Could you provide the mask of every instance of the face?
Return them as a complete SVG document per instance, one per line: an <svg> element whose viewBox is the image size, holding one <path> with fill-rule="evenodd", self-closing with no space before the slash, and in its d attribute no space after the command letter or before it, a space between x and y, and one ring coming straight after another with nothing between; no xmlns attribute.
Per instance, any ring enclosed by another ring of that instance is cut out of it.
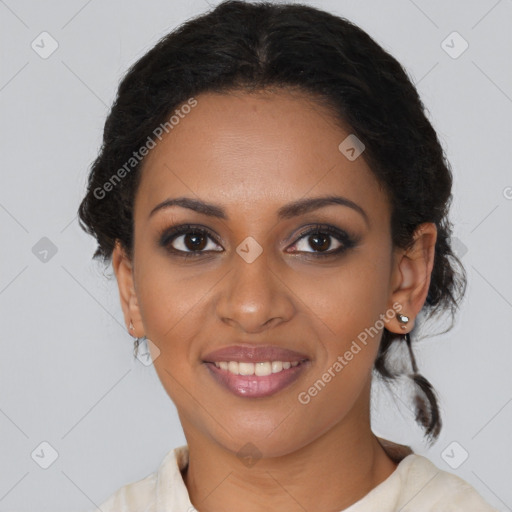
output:
<svg viewBox="0 0 512 512"><path fill-rule="evenodd" d="M390 226L391 205L362 156L350 160L338 148L348 135L324 109L305 96L283 92L199 95L195 106L147 156L135 202L134 261L129 263L118 251L113 257L127 321L135 324L137 337L146 334L159 378L177 408L187 439L202 436L234 452L250 441L267 457L290 453L340 425L359 425L368 407L371 374L384 324L399 333L392 304L408 302L400 287L404 277L391 241Z"/></svg>

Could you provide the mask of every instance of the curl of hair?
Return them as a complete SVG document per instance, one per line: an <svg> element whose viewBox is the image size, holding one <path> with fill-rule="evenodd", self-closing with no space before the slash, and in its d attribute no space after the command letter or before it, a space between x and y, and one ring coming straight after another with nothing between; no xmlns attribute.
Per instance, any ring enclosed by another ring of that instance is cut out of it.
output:
<svg viewBox="0 0 512 512"><path fill-rule="evenodd" d="M329 109L341 126L349 128L366 146L363 156L389 196L392 206L391 231L394 245L403 249L412 244L414 231L422 222L434 222L437 228L434 265L424 309L428 318L438 312L448 310L453 316L466 285L465 270L449 246L452 226L447 217L451 199L452 173L434 129L425 113L425 109L413 84L402 66L364 31L347 20L309 6L298 4L251 3L243 1L225 1L207 13L188 21L164 37L147 53L131 67L119 85L117 96L105 123L102 147L90 170L86 194L79 207L79 221L82 228L97 239L98 246L93 256L108 263L117 240L129 257L133 257L133 204L144 161L138 164L103 197L97 193L132 156L176 108L191 98L205 92L227 93L237 90L254 91L276 88L305 92ZM415 400L416 419L426 429L426 436L437 437L442 423L433 387L417 373L414 377L417 389ZM387 354L392 343L402 337L384 329L374 370L387 381L398 376L388 365Z"/></svg>

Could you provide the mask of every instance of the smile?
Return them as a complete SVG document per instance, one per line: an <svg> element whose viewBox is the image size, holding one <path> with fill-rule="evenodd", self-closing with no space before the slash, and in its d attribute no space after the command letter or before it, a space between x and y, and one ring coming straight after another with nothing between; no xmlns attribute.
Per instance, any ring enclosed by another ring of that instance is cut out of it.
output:
<svg viewBox="0 0 512 512"><path fill-rule="evenodd" d="M287 361L270 361L253 363L253 362L224 361L214 363L216 367L236 375L248 375L265 376L280 372L296 366L300 363L296 361L291 362Z"/></svg>
<svg viewBox="0 0 512 512"><path fill-rule="evenodd" d="M309 365L310 361L304 360L302 361L276 361L250 362L226 361L206 363L210 374L223 388L240 397L262 398L276 394L296 381Z"/></svg>

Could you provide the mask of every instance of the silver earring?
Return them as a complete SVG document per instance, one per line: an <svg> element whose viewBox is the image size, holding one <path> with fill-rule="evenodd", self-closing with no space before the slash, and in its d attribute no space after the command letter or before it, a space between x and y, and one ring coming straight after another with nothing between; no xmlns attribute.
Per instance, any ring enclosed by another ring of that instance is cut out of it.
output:
<svg viewBox="0 0 512 512"><path fill-rule="evenodd" d="M401 327L402 329L406 329L406 325L409 321L409 317L400 313L396 313L398 314L396 315L398 320L402 324Z"/></svg>
<svg viewBox="0 0 512 512"><path fill-rule="evenodd" d="M132 330L134 330L134 327L131 320L130 322L129 329Z"/></svg>

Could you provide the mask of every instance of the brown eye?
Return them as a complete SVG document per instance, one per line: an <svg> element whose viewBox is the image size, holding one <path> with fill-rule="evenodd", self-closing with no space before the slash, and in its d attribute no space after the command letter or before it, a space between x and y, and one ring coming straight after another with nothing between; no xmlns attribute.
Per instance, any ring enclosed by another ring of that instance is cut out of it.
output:
<svg viewBox="0 0 512 512"><path fill-rule="evenodd" d="M192 234L181 235L184 237L183 244L186 248L192 251L197 250L201 250L205 248L207 244L207 237L200 233L190 233Z"/></svg>
<svg viewBox="0 0 512 512"><path fill-rule="evenodd" d="M301 234L296 242L292 246L293 251L308 253L317 256L327 256L340 254L350 248L355 246L357 241L345 232L331 226L316 225Z"/></svg>
<svg viewBox="0 0 512 512"><path fill-rule="evenodd" d="M311 247L317 250L322 252L328 250L331 244L331 236L323 234L315 234L309 236L307 240Z"/></svg>
<svg viewBox="0 0 512 512"><path fill-rule="evenodd" d="M313 249L313 251L324 252L328 251L330 249L335 250L342 246L339 240L334 239L334 236L326 233L316 233L303 236L295 245L298 251L305 252L310 252L312 251L307 249Z"/></svg>
<svg viewBox="0 0 512 512"><path fill-rule="evenodd" d="M207 229L184 225L172 228L168 230L161 236L160 245L166 248L171 252L177 254L191 254L195 253L199 255L205 252L221 252L222 249L215 241L213 236Z"/></svg>

